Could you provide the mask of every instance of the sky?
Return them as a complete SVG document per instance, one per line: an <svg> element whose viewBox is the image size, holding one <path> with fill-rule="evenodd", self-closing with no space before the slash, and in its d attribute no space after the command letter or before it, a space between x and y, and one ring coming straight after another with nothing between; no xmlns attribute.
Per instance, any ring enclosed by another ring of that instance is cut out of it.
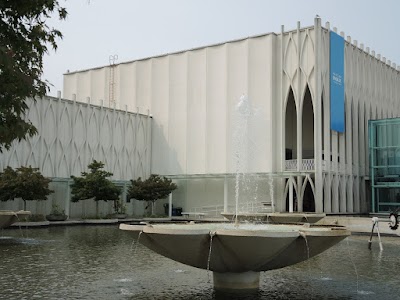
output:
<svg viewBox="0 0 400 300"><path fill-rule="evenodd" d="M63 73L109 65L110 55L118 55L117 63L194 48L265 33L281 31L281 25L285 25L285 30L295 29L299 20L302 27L313 25L315 16L320 15L323 27L326 22L330 22L331 28L336 27L346 35L361 43L395 63L400 65L400 35L398 31L400 27L400 1L396 0L240 0L58 0L68 10L68 16L66 20L49 19L48 24L60 30L63 34L63 39L58 41L57 52L51 51L44 58L44 71L43 78L52 84L49 95L54 96L63 89Z"/></svg>

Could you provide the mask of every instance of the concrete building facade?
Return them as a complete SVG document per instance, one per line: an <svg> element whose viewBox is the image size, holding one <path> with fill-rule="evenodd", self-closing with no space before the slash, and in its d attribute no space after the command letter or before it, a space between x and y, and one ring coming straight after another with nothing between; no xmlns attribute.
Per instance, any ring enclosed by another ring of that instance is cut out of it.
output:
<svg viewBox="0 0 400 300"><path fill-rule="evenodd" d="M267 202L272 202L275 211L311 211L331 213L357 213L370 211L368 135L367 130L368 120L396 117L400 114L399 69L392 63L341 32L337 34L343 38L344 92L343 132L331 129L331 58L337 55L331 48L331 29L329 23L321 26L321 19L316 18L312 27L301 27L299 22L295 30L285 31L283 25L280 33L271 33L179 52L65 74L63 96L77 102L90 102L134 112L149 112L152 117L150 172L170 176L178 183L179 189L173 193L174 205L183 207L186 211L199 211L211 214L231 209L235 198L234 121L233 112L241 96L245 94L258 113L249 126L248 137L251 147L247 174L251 175L250 188L242 192L248 200L241 210L260 209Z"/></svg>
<svg viewBox="0 0 400 300"><path fill-rule="evenodd" d="M49 97L34 100L28 98L27 103L29 108L27 117L38 130L38 134L20 142L15 141L10 149L0 154L0 171L9 166L15 169L24 166L31 166L39 169L44 176L53 179L49 187L55 192L49 196L49 201L27 201L27 208L34 214L49 214L54 203L71 217L94 216L95 208L95 201L81 201L77 203L70 203L70 191L71 175L81 176L81 172L88 171L87 166L95 159L105 164L105 170L114 174L110 179L123 188L122 196L125 200L127 186L130 180L139 177L147 177L150 173L150 165L151 145L150 141L151 127L151 116L81 102ZM1 202L1 209L19 210L23 208L23 202L20 198L13 201ZM99 213L105 215L113 212L112 202L99 201ZM132 214L134 208L131 204L128 208L128 213Z"/></svg>

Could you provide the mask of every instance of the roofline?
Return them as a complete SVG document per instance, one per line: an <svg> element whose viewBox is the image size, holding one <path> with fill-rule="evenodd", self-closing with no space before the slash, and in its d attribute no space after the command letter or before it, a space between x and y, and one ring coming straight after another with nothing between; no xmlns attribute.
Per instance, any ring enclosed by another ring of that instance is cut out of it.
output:
<svg viewBox="0 0 400 300"><path fill-rule="evenodd" d="M173 52L169 52L162 54L141 58L127 61L118 63L114 65L114 66L132 63L147 60L154 58L159 58L171 55L181 54L186 52L199 50L211 47L215 47L227 44L232 43L243 41L249 39L257 38L272 35L277 36L283 33L278 34L274 32L268 32L270 33L265 33L252 36L245 37L226 41L218 43L186 49ZM104 65L102 66L74 71L65 73L62 75L67 75L95 70L105 68L111 65ZM304 30L314 28L314 25L310 26L304 27L300 30ZM282 34L286 34L288 33L297 31L297 29L286 31Z"/></svg>
<svg viewBox="0 0 400 300"><path fill-rule="evenodd" d="M77 105L88 106L89 106L100 109L106 109L110 110L117 111L129 114L138 115L146 117L153 118L152 114L148 113L148 114L141 113L137 111L138 112L130 111L130 110L113 107L106 106L99 104L87 102L78 101L64 98L46 95L41 98L45 98L52 101L68 102L68 103L72 104L76 103ZM42 99L40 98L35 98L35 100L38 99Z"/></svg>
<svg viewBox="0 0 400 300"><path fill-rule="evenodd" d="M133 63L148 60L155 58L159 58L164 57L171 55L175 55L180 54L191 51L201 50L206 48L213 47L221 46L226 44L238 42L250 39L262 37L272 35L276 36L293 32L295 32L299 29L291 29L293 30L284 31L280 33L271 32L235 39L213 44L186 49L173 52L169 52L161 54L127 61L118 63L113 66L115 66ZM376 57L374 51L369 52L367 49L362 48L358 45L353 43L347 39L344 39L345 43L352 46L356 48L378 61L396 71L400 74L400 64L398 67L392 60L389 65L389 60L384 60L384 57L381 58L379 54ZM109 67L110 65L101 66L69 72L63 73L64 76L67 75L79 73L86 72L93 70L97 70ZM310 26L303 27L299 30L305 30L309 29L314 28L314 24ZM330 31L332 30L321 25L322 30Z"/></svg>

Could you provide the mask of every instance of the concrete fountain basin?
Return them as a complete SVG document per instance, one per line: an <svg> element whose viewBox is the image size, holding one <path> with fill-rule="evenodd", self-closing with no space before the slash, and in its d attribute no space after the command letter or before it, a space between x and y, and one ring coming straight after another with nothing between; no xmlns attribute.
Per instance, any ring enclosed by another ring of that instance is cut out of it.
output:
<svg viewBox="0 0 400 300"><path fill-rule="evenodd" d="M31 214L31 212L22 210L18 211L4 210L0 210L0 229L3 228L7 227L11 225L16 222L24 220L25 218Z"/></svg>
<svg viewBox="0 0 400 300"><path fill-rule="evenodd" d="M214 279L214 289L257 289L259 284L259 272L285 267L305 260L326 250L350 235L349 231L343 227L333 226L322 226L306 224L239 224L239 225L223 223L205 223L201 224L168 224L134 225L121 224L119 229L131 231L140 243L159 254L184 264L203 269L213 271Z"/></svg>

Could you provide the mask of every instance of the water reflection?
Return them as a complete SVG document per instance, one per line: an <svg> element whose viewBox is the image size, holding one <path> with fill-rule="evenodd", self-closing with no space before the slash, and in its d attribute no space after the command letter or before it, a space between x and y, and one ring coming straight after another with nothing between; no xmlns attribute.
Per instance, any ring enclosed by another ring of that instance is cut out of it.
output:
<svg viewBox="0 0 400 300"><path fill-rule="evenodd" d="M238 294L214 293L206 271L186 266L160 256L140 245L132 244L132 236L126 231L118 230L117 226L77 226L75 227L56 227L37 229L23 229L23 238L20 231L15 229L3 230L0 239L0 282L2 299L168 299L394 299L399 293L397 272L399 264L400 238L384 238L384 251L380 253L378 244L373 244L372 252L367 249L368 237L349 237L349 243L344 241L320 255L300 264L283 269L262 273L259 292L251 294ZM356 273L352 261L356 267L358 275L358 284Z"/></svg>

